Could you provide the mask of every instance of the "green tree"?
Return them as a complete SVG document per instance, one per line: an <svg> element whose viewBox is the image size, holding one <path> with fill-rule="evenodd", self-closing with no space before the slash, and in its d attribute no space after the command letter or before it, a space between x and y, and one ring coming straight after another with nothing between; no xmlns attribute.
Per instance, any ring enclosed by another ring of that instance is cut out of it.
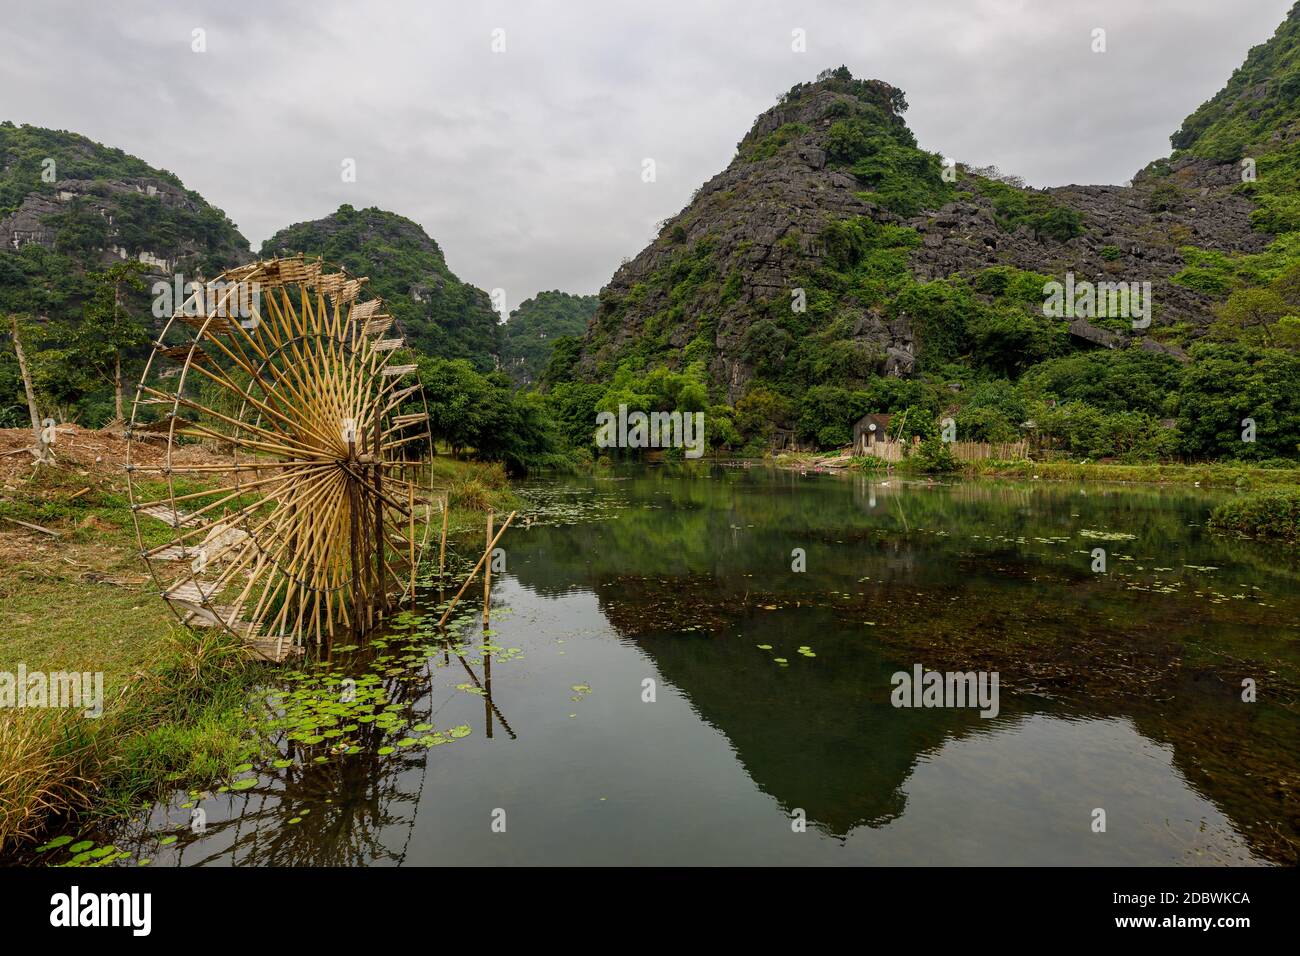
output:
<svg viewBox="0 0 1300 956"><path fill-rule="evenodd" d="M799 434L802 439L812 441L822 448L847 446L852 440L852 425L869 411L867 394L835 386L824 385L808 388L800 404L799 423Z"/></svg>
<svg viewBox="0 0 1300 956"><path fill-rule="evenodd" d="M575 449L591 449L594 445L594 437L598 405L606 390L604 385L597 383L584 383L565 381L553 386L545 394L545 400L563 441Z"/></svg>
<svg viewBox="0 0 1300 956"><path fill-rule="evenodd" d="M130 293L142 293L146 287L144 277L148 268L135 260L111 264L105 271L89 273L92 290L81 321L70 331L68 356L84 368L93 382L109 384L113 390L115 419L124 420L123 395L124 391L123 358L131 351L149 342L149 326L130 308Z"/></svg>
<svg viewBox="0 0 1300 956"><path fill-rule="evenodd" d="M419 360L419 373L426 400L429 406L431 433L435 441L445 442L455 456L476 445L489 418L485 408L488 398L488 384L468 359L451 360L423 357Z"/></svg>
<svg viewBox="0 0 1300 956"><path fill-rule="evenodd" d="M1296 458L1300 441L1300 356L1277 349L1264 349L1240 344L1220 345L1205 343L1192 348L1194 360L1186 369L1178 392L1178 422L1184 453L1196 458L1263 459L1277 457Z"/></svg>
<svg viewBox="0 0 1300 956"><path fill-rule="evenodd" d="M1240 337L1247 341L1260 340L1267 346L1275 345L1273 326L1283 317L1295 311L1278 292L1270 288L1245 288L1233 292L1226 303L1219 310L1219 329L1224 327L1238 333L1230 337Z"/></svg>

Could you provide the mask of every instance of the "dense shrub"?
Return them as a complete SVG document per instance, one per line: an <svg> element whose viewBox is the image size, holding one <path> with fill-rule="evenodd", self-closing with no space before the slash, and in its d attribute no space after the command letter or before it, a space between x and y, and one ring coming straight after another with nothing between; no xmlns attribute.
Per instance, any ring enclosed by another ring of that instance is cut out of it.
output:
<svg viewBox="0 0 1300 956"><path fill-rule="evenodd" d="M1214 509L1209 520L1210 529L1256 537L1277 538L1300 543L1300 490L1255 492L1223 503Z"/></svg>
<svg viewBox="0 0 1300 956"><path fill-rule="evenodd" d="M1083 402L1107 412L1140 411L1153 415L1167 414L1166 402L1177 389L1183 372L1180 364L1170 356L1134 348L1122 350L1095 350L1083 351L1044 362L1030 369L1024 376L1024 387L1029 393L1063 402Z"/></svg>
<svg viewBox="0 0 1300 956"><path fill-rule="evenodd" d="M916 469L924 473L945 473L956 471L959 465L948 444L936 436L923 441L911 459Z"/></svg>
<svg viewBox="0 0 1300 956"><path fill-rule="evenodd" d="M866 394L835 386L815 386L807 390L800 405L798 427L799 437L806 441L811 441L824 448L839 447L850 444L852 437L852 424L870 410Z"/></svg>
<svg viewBox="0 0 1300 956"><path fill-rule="evenodd" d="M1192 348L1193 362L1186 367L1178 392L1178 421L1184 453L1198 459L1230 458L1252 460L1281 457L1296 458L1300 441L1300 356L1277 349L1264 349L1241 345L1218 345L1206 343ZM1253 423L1253 441L1242 440L1249 436L1247 420Z"/></svg>
<svg viewBox="0 0 1300 956"><path fill-rule="evenodd" d="M1057 204L1047 193L1017 188L992 179L976 178L976 187L993 202L997 224L1006 231L1014 231L1022 226L1027 227L1036 238L1047 238L1062 242L1083 234L1083 220L1078 212Z"/></svg>
<svg viewBox="0 0 1300 956"><path fill-rule="evenodd" d="M456 455L471 449L481 460L502 462L511 473L521 474L535 468L559 465L560 436L541 396L535 393L515 393L509 378L503 373L480 374L467 359L433 359L421 356L419 360L419 373L429 411L431 432L435 441L444 441Z"/></svg>
<svg viewBox="0 0 1300 956"><path fill-rule="evenodd" d="M1179 444L1178 429L1165 427L1160 420L1141 412L1125 412L1107 413L1081 402L1073 402L1054 408L1042 408L1035 411L1035 423L1041 435L1057 447L1074 455L1090 458L1111 457L1133 462L1169 459L1176 454Z"/></svg>

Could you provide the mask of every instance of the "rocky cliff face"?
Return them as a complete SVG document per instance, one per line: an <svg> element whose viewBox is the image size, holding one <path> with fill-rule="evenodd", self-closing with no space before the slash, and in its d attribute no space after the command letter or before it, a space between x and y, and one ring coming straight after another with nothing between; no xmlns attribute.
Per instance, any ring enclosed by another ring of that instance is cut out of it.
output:
<svg viewBox="0 0 1300 956"><path fill-rule="evenodd" d="M800 354L801 339L817 338L849 358L835 383L852 385L875 377L916 374L936 337L918 331L915 314L891 299L901 284L886 250L904 256L908 282L975 278L989 268L1008 267L1063 281L1069 272L1079 281L1152 283L1152 326L1138 335L1149 346L1179 355L1213 317L1207 295L1169 280L1187 265L1182 249L1255 252L1272 238L1251 225L1252 200L1241 192L1237 165L1189 155L1152 165L1126 186L1069 186L1039 191L989 170L944 166L938 156L920 151L900 116L906 107L901 91L879 81L855 81L842 68L794 89L752 124L729 167L699 188L688 208L665 222L657 240L620 268L600 295L600 307L584 339L577 376L599 380L622 363L676 368L703 359L714 391L733 404L773 367L790 379L792 362L807 366L795 387L820 383L816 362ZM847 261L837 246L846 222L871 239ZM799 296L818 296L820 307L792 321ZM1096 328L1086 321L1074 331L1089 334ZM881 294L869 293L874 269ZM852 283L827 277L852 273ZM766 350L754 344L757 338L771 339Z"/></svg>
<svg viewBox="0 0 1300 956"><path fill-rule="evenodd" d="M481 371L495 368L501 353L501 330L487 293L460 281L448 268L441 248L417 223L393 213L375 208L357 210L346 204L328 217L283 228L264 243L260 252L263 257L302 253L326 259L370 280L370 289L382 298L402 326L408 343L433 356L470 359Z"/></svg>
<svg viewBox="0 0 1300 956"><path fill-rule="evenodd" d="M830 221L861 216L895 218L859 194L862 188L850 173L827 165L826 135L837 111L855 109L855 97L829 88L813 89L795 102L781 104L759 117L739 145L737 155L728 168L701 186L688 208L665 222L657 240L620 268L601 293L598 313L585 338L579 373L595 378L620 360L630 345L661 330L646 328L654 317L671 316L668 349L679 352L702 332L712 335L716 351L709 362L712 379L725 385L733 400L750 375L740 356L740 340L751 321L774 301L790 297L794 279L821 260L820 236ZM689 298L677 291L673 266L700 244L705 244L710 280L690 289ZM901 343L907 331L876 328L875 333ZM881 84L885 98L893 90Z"/></svg>
<svg viewBox="0 0 1300 956"><path fill-rule="evenodd" d="M185 187L174 175L73 133L0 123L0 252L17 253L30 243L67 255L76 265L89 267L131 258L149 265L159 276L179 272L205 278L250 259L249 244L222 212Z"/></svg>

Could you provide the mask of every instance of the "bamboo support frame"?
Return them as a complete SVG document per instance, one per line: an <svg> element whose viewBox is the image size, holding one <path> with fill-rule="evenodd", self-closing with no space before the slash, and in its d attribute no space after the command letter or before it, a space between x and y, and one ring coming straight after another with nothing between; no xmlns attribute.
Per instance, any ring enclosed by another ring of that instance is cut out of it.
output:
<svg viewBox="0 0 1300 956"><path fill-rule="evenodd" d="M490 556L491 551L518 513L513 510L505 522L497 532L495 537L490 540L488 548L480 558L446 609L438 623L438 627L444 626L455 606L484 563Z"/></svg>

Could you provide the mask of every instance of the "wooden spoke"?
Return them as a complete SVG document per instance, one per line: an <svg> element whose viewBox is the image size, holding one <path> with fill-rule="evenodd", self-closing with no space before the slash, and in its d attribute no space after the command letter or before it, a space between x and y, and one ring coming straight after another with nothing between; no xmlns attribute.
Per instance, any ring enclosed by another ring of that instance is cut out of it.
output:
<svg viewBox="0 0 1300 956"><path fill-rule="evenodd" d="M162 461L139 462L128 447L128 479L139 548L162 594L185 624L225 628L245 640L256 653L278 659L307 643L321 644L376 624L398 602L413 596L416 569L429 538L434 494L429 478L430 422L413 364L400 358L405 341L379 298L362 298L366 281L300 256L259 262L228 271L213 282L214 294L196 294L163 326L133 402L128 444L166 440ZM203 450L202 461L179 460L181 446L197 442ZM170 527L170 533L160 545L157 530Z"/></svg>

